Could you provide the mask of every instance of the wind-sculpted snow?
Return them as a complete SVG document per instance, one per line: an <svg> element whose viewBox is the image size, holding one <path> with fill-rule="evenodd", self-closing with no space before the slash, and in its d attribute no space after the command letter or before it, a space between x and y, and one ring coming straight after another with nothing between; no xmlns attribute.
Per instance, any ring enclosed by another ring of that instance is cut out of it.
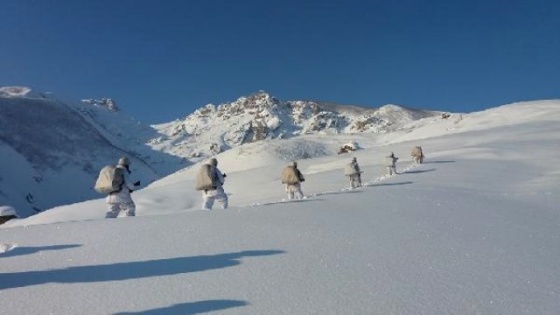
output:
<svg viewBox="0 0 560 315"><path fill-rule="evenodd" d="M330 153L327 149L324 144L315 141L298 140L285 143L277 143L278 145L275 150L279 157L286 161L298 161L298 160L314 158L327 155Z"/></svg>

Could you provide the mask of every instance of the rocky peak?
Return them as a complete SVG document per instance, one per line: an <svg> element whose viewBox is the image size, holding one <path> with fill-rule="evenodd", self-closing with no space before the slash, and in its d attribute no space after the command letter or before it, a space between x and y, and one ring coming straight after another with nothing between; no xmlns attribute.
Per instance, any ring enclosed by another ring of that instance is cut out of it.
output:
<svg viewBox="0 0 560 315"><path fill-rule="evenodd" d="M269 139L290 137L305 134L315 134L319 133L328 134L362 132L371 133L392 131L413 120L438 114L430 112L407 109L396 105L390 105L375 109L356 106L310 101L287 101L283 102L263 91L247 96L243 96L232 102L218 105L209 104L199 109L184 119L165 125L165 129L158 130L168 136L167 140L157 140L158 145L164 146L166 141L173 144L173 152L178 155L185 156L190 156L196 153L197 156L212 155L212 151L204 152L194 152L195 147L207 147L215 143L225 150L245 143Z"/></svg>
<svg viewBox="0 0 560 315"><path fill-rule="evenodd" d="M103 98L99 99L82 99L81 101L86 104L90 105L97 106L104 108L112 112L116 112L120 111L116 104L115 101L109 98Z"/></svg>
<svg viewBox="0 0 560 315"><path fill-rule="evenodd" d="M257 92L246 97L241 97L236 101L230 104L234 105L241 106L245 108L253 108L272 107L278 105L279 101L275 98L270 95L266 92L261 90L262 91Z"/></svg>

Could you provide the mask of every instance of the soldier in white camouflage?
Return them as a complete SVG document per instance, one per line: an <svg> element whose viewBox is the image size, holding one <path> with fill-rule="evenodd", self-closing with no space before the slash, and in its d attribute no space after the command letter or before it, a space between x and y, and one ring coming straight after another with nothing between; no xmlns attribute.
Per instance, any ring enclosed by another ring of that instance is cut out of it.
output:
<svg viewBox="0 0 560 315"><path fill-rule="evenodd" d="M126 216L135 216L136 207L131 197L131 193L140 185L140 181L132 183L129 178L130 172L130 160L125 157L120 158L116 167L123 170L121 173L123 177L122 185L119 190L111 193L106 197L106 201L109 206L106 214L106 218L117 218L119 214L122 210Z"/></svg>

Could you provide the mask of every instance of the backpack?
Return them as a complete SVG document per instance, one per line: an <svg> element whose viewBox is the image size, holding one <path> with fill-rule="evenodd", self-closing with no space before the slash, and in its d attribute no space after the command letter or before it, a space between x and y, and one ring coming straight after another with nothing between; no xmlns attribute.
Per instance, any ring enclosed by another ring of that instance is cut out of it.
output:
<svg viewBox="0 0 560 315"><path fill-rule="evenodd" d="M206 164L202 165L196 177L195 185L195 189L198 190L207 190L216 189L215 181L216 179L215 172L213 172L213 167L209 164Z"/></svg>
<svg viewBox="0 0 560 315"><path fill-rule="evenodd" d="M300 182L303 181L300 177L295 167L291 166L286 166L282 172L282 183L292 185Z"/></svg>
<svg viewBox="0 0 560 315"><path fill-rule="evenodd" d="M99 193L105 194L109 194L114 192L118 192L121 190L124 183L124 176L123 169L117 167L113 165L108 165L101 169L99 175L95 184L94 189Z"/></svg>
<svg viewBox="0 0 560 315"><path fill-rule="evenodd" d="M361 173L360 172L356 163L350 163L345 166L344 174L347 176L357 174Z"/></svg>
<svg viewBox="0 0 560 315"><path fill-rule="evenodd" d="M422 148L419 146L415 146L417 147L414 147L411 153L411 156L418 157L423 157L423 155Z"/></svg>

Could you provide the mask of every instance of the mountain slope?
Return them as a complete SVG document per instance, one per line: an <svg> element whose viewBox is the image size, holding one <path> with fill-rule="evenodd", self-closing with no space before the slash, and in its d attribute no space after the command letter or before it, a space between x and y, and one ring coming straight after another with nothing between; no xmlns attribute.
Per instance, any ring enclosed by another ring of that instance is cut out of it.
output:
<svg viewBox="0 0 560 315"><path fill-rule="evenodd" d="M229 174L225 185L233 206L225 211L197 211L201 196L192 189L193 166L167 177L134 194L139 206L137 218L103 219L105 209L101 200L65 206L0 227L0 241L18 246L0 256L1 271L2 311L8 314L58 313L62 314L422 314L555 314L560 307L559 245L560 157L556 152L560 137L560 101L518 103L464 116L462 120L422 119L389 134L311 135L247 144L218 155L221 169ZM278 177L284 161L315 152L324 152L298 162L306 178L303 188L309 199L283 203L284 191ZM334 148L353 137L364 149L353 152L363 169L366 187L350 191L342 170L352 155L336 155ZM392 150L399 158L399 175L387 177L381 159ZM423 145L427 163L414 166L408 156L413 145Z"/></svg>
<svg viewBox="0 0 560 315"><path fill-rule="evenodd" d="M305 134L320 134L370 132L387 132L396 130L406 123L425 117L433 117L437 112L406 109L391 104L375 110L324 103L297 101L282 102L263 91L219 106L209 105L198 110L184 119L156 126L143 125L120 112L115 102L110 99L86 99L81 102L63 102L50 93L38 93L26 87L0 87L0 149L6 157L11 157L0 168L0 203L14 206L23 217L60 205L99 197L92 189L98 170L105 165L113 163L121 156L128 156L133 160L132 171L145 185L155 180L228 149L258 140L288 138Z"/></svg>
<svg viewBox="0 0 560 315"><path fill-rule="evenodd" d="M0 98L0 149L6 158L0 167L0 203L5 203L15 207L20 216L27 216L61 204L67 204L100 196L91 189L100 168L107 164L114 163L121 156L129 156L133 161L133 168L137 176L147 183L178 169L180 165L178 158L156 152L137 141L122 136L122 132L127 129L130 133L141 130L122 115L113 112L109 117L96 118L107 115L105 109L77 104L72 106L54 99L28 97L26 93L14 93L12 89L12 94ZM173 163L177 166L164 173L149 163ZM151 128L144 129L144 133L156 134ZM143 155L141 149L149 155Z"/></svg>
<svg viewBox="0 0 560 315"><path fill-rule="evenodd" d="M242 207L283 198L282 187L279 183L279 172L285 164L295 159L308 180L304 186L304 192L310 195L339 190L346 180L340 173L351 156L356 156L364 173L364 181L376 181L382 179L385 172L384 157L393 151L399 158L399 169L408 166L410 150L414 145L422 145L427 158L441 159L442 155L450 154L454 156L466 151L472 162L473 174L467 174L471 178L477 178L476 160L492 160L501 169L505 169L503 162L513 159L521 166L525 163L529 164L546 149L537 146L555 147L557 124L555 120L559 115L559 101L544 101L509 105L477 113L465 114L461 121L427 118L405 125L401 130L385 134L325 135L306 135L285 139L276 139L246 144L216 155L222 170L228 174L226 186L227 192L232 195L230 203L233 207ZM194 177L200 164L194 164L153 183L148 187L134 193L138 216L200 210L200 193L194 190ZM81 203L82 210L76 213L74 205L62 206L25 220L25 224L36 222L56 222L68 220L86 220L103 218L105 207L103 199ZM530 182L554 182L559 174L546 170L560 158L547 157L550 162L531 172L529 177L507 185L521 189ZM350 154L337 155L339 144L354 141L362 148ZM536 148L528 139L540 138ZM522 143L523 147L515 148L515 143ZM314 181L312 187L306 184ZM338 180L328 180L334 176ZM503 149L496 150L496 146Z"/></svg>

